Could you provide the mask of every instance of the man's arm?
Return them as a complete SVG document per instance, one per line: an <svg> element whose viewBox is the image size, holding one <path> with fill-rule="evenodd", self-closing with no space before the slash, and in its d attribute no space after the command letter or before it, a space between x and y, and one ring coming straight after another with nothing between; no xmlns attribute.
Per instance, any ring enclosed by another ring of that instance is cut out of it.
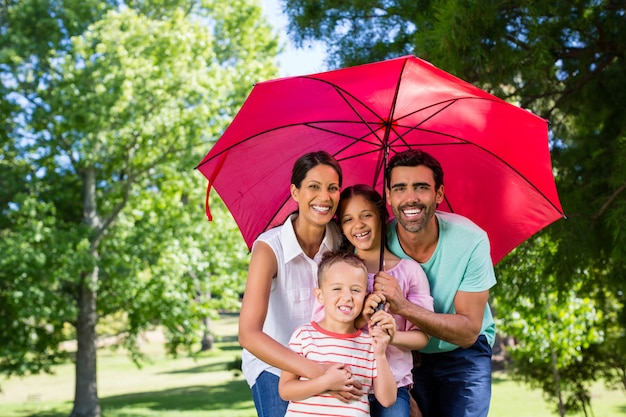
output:
<svg viewBox="0 0 626 417"><path fill-rule="evenodd" d="M412 303L404 297L403 293L396 280L381 274L375 277L374 293L367 299L366 308L370 308L376 302L385 301L389 304L391 312L401 315L427 333L438 338L465 348L471 346L476 340L480 334L484 312L489 296L489 290L478 292L471 292L457 291L454 302L456 314L447 314L435 313L418 306Z"/></svg>
<svg viewBox="0 0 626 417"><path fill-rule="evenodd" d="M479 292L468 292L458 291L454 302L456 314L444 314L434 313L408 302L402 304L394 311L394 304L390 303L392 311L403 316L429 334L443 340L465 348L469 347L476 342L481 330L485 307L489 296L489 290Z"/></svg>

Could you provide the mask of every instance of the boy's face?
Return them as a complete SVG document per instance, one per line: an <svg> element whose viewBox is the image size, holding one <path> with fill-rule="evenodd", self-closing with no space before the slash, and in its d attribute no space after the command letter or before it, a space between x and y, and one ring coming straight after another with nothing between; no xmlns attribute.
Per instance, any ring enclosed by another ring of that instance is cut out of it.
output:
<svg viewBox="0 0 626 417"><path fill-rule="evenodd" d="M367 274L364 269L356 267L344 262L337 262L327 269L323 276L320 288L315 290L319 303L324 305L325 319L345 323L353 323L361 312L367 292Z"/></svg>

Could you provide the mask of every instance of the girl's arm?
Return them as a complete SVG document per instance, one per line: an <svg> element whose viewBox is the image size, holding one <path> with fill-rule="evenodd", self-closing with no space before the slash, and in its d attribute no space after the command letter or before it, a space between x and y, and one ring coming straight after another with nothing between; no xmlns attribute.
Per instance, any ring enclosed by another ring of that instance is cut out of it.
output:
<svg viewBox="0 0 626 417"><path fill-rule="evenodd" d="M403 331L396 331L392 341L390 344L399 348L406 350L419 350L423 348L429 343L430 336L422 330L416 329L415 330Z"/></svg>

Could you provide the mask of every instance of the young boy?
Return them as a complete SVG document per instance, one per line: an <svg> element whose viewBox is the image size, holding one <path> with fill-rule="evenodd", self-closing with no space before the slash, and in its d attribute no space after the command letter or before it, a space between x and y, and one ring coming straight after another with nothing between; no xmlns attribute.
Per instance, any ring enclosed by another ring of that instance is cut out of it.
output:
<svg viewBox="0 0 626 417"><path fill-rule="evenodd" d="M355 327L355 320L361 313L367 293L368 274L364 262L354 254L342 251L332 251L325 254L318 268L318 286L315 290L315 296L324 308L324 317L321 321L303 325L296 329L289 343L291 349L309 359L328 365L327 371L321 376L310 380L284 370L280 376L279 391L282 398L290 402L285 417L306 414L320 416L369 416L368 390L373 386L375 396L382 406L388 407L396 401L396 384L385 354L385 350L395 331L395 321L391 315L382 310L375 313L369 322L369 336ZM363 396L357 401L346 402L328 392L343 390L357 381L362 384Z"/></svg>

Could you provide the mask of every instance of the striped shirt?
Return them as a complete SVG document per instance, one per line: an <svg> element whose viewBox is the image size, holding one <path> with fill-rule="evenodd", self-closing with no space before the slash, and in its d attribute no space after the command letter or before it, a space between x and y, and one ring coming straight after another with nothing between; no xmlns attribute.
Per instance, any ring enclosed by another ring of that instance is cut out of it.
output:
<svg viewBox="0 0 626 417"><path fill-rule="evenodd" d="M367 393L370 389L377 374L373 348L370 336L360 331L350 334L341 334L329 332L323 329L315 322L311 322L296 329L289 342L289 347L297 353L313 361L323 363L341 363L349 366L354 378L358 380L363 386L362 390L365 394L359 399L346 404L325 393L319 394L301 401L290 401L285 417L292 416L370 416L369 402Z"/></svg>

